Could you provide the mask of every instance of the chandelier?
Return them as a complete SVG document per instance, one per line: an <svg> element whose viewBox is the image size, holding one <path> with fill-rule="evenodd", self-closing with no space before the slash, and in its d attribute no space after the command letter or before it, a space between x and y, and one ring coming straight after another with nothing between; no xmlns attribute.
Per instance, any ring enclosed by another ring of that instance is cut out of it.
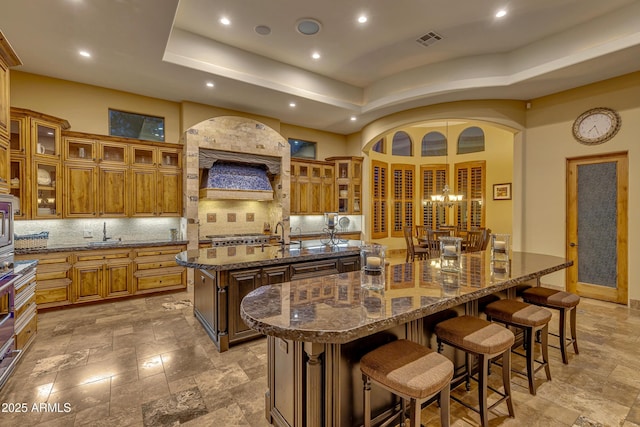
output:
<svg viewBox="0 0 640 427"><path fill-rule="evenodd" d="M448 184L445 184L442 190L442 194L437 194L431 195L431 202L437 206L447 207L451 207L455 206L458 202L462 201L463 195L450 194L450 190Z"/></svg>
<svg viewBox="0 0 640 427"><path fill-rule="evenodd" d="M430 200L428 202L438 207L452 207L462 201L463 197L462 195L454 194L450 194L450 188L446 182L443 188L441 194L434 194L430 196ZM445 163L448 167L448 147L449 143L448 136L448 127L449 123L447 121L446 126L446 153ZM425 200L425 204L427 203Z"/></svg>

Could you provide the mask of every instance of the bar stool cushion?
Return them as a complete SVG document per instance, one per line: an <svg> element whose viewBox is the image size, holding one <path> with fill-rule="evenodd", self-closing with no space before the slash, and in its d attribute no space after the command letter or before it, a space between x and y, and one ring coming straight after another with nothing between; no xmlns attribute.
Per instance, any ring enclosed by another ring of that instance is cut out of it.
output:
<svg viewBox="0 0 640 427"><path fill-rule="evenodd" d="M580 297L575 294L567 292L544 287L533 287L526 290L522 293L523 300L534 304L545 305L550 307L565 308L569 308L577 306L580 301Z"/></svg>
<svg viewBox="0 0 640 427"><path fill-rule="evenodd" d="M485 354L492 355L502 353L513 345L515 340L514 334L508 329L502 326L477 317L465 315L444 321L436 325L435 332L438 338L450 343L464 350L479 354Z"/></svg>
<svg viewBox="0 0 640 427"><path fill-rule="evenodd" d="M382 346L366 354L360 361L360 368L362 372L373 380L403 395L413 397L417 399L423 399L435 394L449 384L453 376L454 368L453 363L446 357L426 347L412 341L401 339Z"/></svg>
<svg viewBox="0 0 640 427"><path fill-rule="evenodd" d="M550 311L538 306L511 299L503 299L487 305L484 310L485 314L495 320L510 323L526 326L533 327L541 326L549 322L552 317L552 313Z"/></svg>

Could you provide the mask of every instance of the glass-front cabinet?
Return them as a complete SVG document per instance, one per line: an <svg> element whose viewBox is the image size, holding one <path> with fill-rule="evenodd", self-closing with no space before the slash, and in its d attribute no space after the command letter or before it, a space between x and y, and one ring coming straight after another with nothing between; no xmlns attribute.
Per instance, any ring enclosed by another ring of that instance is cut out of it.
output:
<svg viewBox="0 0 640 427"><path fill-rule="evenodd" d="M32 153L35 157L50 158L55 158L60 159L60 133L61 131L60 126L55 125L39 119L32 119L31 127L32 144L31 146L33 150Z"/></svg>
<svg viewBox="0 0 640 427"><path fill-rule="evenodd" d="M10 147L12 156L19 155L26 156L26 147L28 140L25 136L27 132L26 129L27 123L27 119L24 117L12 117L10 127Z"/></svg>
<svg viewBox="0 0 640 427"><path fill-rule="evenodd" d="M99 157L101 164L107 164L121 166L127 165L128 161L127 150L127 145L113 142L106 142L102 141L99 145L100 154Z"/></svg>
<svg viewBox="0 0 640 427"><path fill-rule="evenodd" d="M10 165L10 194L17 198L14 211L14 215L15 219L24 219L26 214L23 206L26 202L25 165L25 158L14 157L12 154Z"/></svg>
<svg viewBox="0 0 640 427"><path fill-rule="evenodd" d="M157 151L155 147L133 146L131 148L132 154L131 165L138 167L157 167Z"/></svg>
<svg viewBox="0 0 640 427"><path fill-rule="evenodd" d="M336 185L335 194L336 205L338 213L359 215L361 214L362 180L362 157L331 157L326 160L334 162L336 175L335 179Z"/></svg>
<svg viewBox="0 0 640 427"><path fill-rule="evenodd" d="M180 168L182 163L181 154L181 150L159 148L159 166L163 168Z"/></svg>
<svg viewBox="0 0 640 427"><path fill-rule="evenodd" d="M93 140L87 139L65 138L64 149L64 157L65 161L81 162L86 163L92 163L96 161L96 142Z"/></svg>
<svg viewBox="0 0 640 427"><path fill-rule="evenodd" d="M36 173L33 180L32 203L32 218L57 218L61 217L61 210L60 187L58 183L60 176L60 166L59 162L43 160L35 160L33 163Z"/></svg>

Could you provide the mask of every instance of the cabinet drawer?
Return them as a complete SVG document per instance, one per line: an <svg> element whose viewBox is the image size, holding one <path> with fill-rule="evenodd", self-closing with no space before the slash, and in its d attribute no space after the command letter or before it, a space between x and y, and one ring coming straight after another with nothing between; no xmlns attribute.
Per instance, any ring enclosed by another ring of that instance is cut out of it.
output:
<svg viewBox="0 0 640 427"><path fill-rule="evenodd" d="M173 267L178 265L175 260L175 258L165 259L151 260L144 262L136 262L136 270L144 270L160 268Z"/></svg>
<svg viewBox="0 0 640 427"><path fill-rule="evenodd" d="M291 266L291 280L321 275L335 274L339 273L338 266L338 259L332 260L323 260L293 264Z"/></svg>
<svg viewBox="0 0 640 427"><path fill-rule="evenodd" d="M93 252L95 251L81 253L76 256L77 262L88 261L100 260L119 259L130 258L130 250L125 251L107 251Z"/></svg>
<svg viewBox="0 0 640 427"><path fill-rule="evenodd" d="M36 335L37 329L37 314L34 313L33 317L20 331L16 333L16 349L20 350L25 348L32 338Z"/></svg>
<svg viewBox="0 0 640 427"><path fill-rule="evenodd" d="M70 304L71 300L70 288L71 280L69 279L61 279L57 280L39 281L37 285L36 296L36 303L40 306L56 306Z"/></svg>
<svg viewBox="0 0 640 427"><path fill-rule="evenodd" d="M136 275L136 290L140 292L154 290L158 290L164 288L176 288L185 287L186 269L181 267L172 271L164 271L159 274L153 275Z"/></svg>
<svg viewBox="0 0 640 427"><path fill-rule="evenodd" d="M15 309L15 311L14 315L16 320L20 318L26 311L30 309L32 305L35 305L36 301L36 296L37 295L33 294L26 303Z"/></svg>
<svg viewBox="0 0 640 427"><path fill-rule="evenodd" d="M168 246L166 247L161 247L138 249L134 250L135 257L155 256L162 255L174 255L187 249L183 246Z"/></svg>

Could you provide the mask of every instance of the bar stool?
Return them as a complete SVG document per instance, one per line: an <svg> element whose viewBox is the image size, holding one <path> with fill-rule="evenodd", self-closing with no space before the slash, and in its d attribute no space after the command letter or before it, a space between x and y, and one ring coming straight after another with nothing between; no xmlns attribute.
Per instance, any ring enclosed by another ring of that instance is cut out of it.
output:
<svg viewBox="0 0 640 427"><path fill-rule="evenodd" d="M435 332L437 336L438 350L442 352L442 342L465 352L465 360L466 372L453 381L457 383L465 378L468 391L470 387L470 379L475 379L472 375L472 356L478 356L479 371L477 380L479 397L478 402L479 409L470 405L453 396L450 398L479 413L483 427L488 426L488 411L504 401L507 403L510 417L515 417L510 387L511 361L510 350L515 340L514 334L508 329L502 326L477 317L464 315L441 322L436 325ZM502 356L502 371L504 394L488 385L488 371L490 360L499 356ZM489 407L487 402L489 388L502 397ZM454 384L454 388L459 384Z"/></svg>
<svg viewBox="0 0 640 427"><path fill-rule="evenodd" d="M449 406L449 385L453 375L453 363L446 357L420 344L405 339L401 339L384 345L364 355L360 361L360 368L362 373L364 385L364 427L371 427L371 410L370 395L372 382L402 398L410 400L410 416L411 426L420 427L421 404L439 393L441 426L449 426L450 413ZM392 418L398 415L404 416L404 399L402 405L403 410L399 414L395 414Z"/></svg>
<svg viewBox="0 0 640 427"><path fill-rule="evenodd" d="M546 373L547 380L551 380L550 368L548 362L548 324L552 316L551 312L544 308L512 299L503 299L489 304L485 307L484 311L489 321L495 321L524 330L524 345L526 350L526 354L519 353L512 349L514 353L526 357L526 361L527 369L526 373L528 380L530 394L536 395L535 374L538 370L544 368ZM538 333L540 333L542 361L536 360L534 351L535 339ZM512 371L521 374L525 374L517 370L512 369ZM535 363L540 364L535 370Z"/></svg>
<svg viewBox="0 0 640 427"><path fill-rule="evenodd" d="M566 347L572 344L575 354L579 354L576 331L576 316L577 306L580 301L580 297L576 294L540 286L536 286L528 289L522 292L523 301L529 303L548 308L559 310L559 334L549 333L552 335L559 337L559 346L564 364L568 364ZM566 337L566 319L568 313L569 314L570 322L571 339Z"/></svg>

